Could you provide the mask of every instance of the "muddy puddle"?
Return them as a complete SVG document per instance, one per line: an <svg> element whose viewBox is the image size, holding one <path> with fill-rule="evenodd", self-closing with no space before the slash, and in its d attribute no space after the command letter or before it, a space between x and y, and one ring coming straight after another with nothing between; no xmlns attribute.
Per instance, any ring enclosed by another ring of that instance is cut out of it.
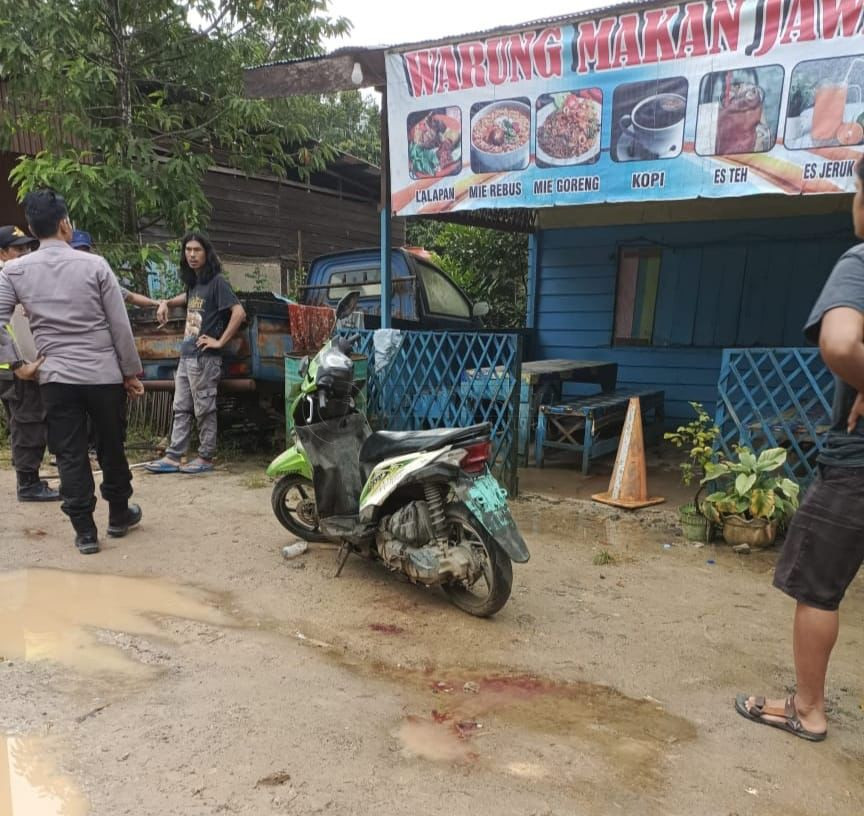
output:
<svg viewBox="0 0 864 816"><path fill-rule="evenodd" d="M168 639L164 628L159 626L157 619L161 617L183 618L216 625L231 623L230 619L214 607L214 597L158 579L124 577L43 569L29 569L0 574L0 660L54 661L86 674L113 672L128 674L147 673L153 669L130 657L126 651L100 637L100 633L111 632Z"/></svg>
<svg viewBox="0 0 864 816"><path fill-rule="evenodd" d="M675 538L677 534L673 524L658 514L651 517L650 523L636 518L589 513L568 503L539 505L535 502L526 503L515 506L515 515L520 531L530 542L532 537L541 537L557 544L584 546L591 548L617 550L654 548Z"/></svg>
<svg viewBox="0 0 864 816"><path fill-rule="evenodd" d="M482 673L476 669L413 668L365 661L341 647L307 636L299 639L339 667L366 678L391 684L407 701L404 714L390 731L404 758L454 765L477 765L526 780L547 780L548 784L560 787L618 785L633 792L641 786L662 786L667 758L677 753L676 745L694 740L698 733L693 722L670 713L654 698L637 699L626 696L612 687L584 682L565 682L528 674Z"/></svg>
<svg viewBox="0 0 864 816"><path fill-rule="evenodd" d="M587 509L571 502L550 502L533 499L516 505L514 514L521 532L527 537L530 547L533 537L542 537L546 543L558 548L585 548L594 555L606 550L612 557L611 561L635 563L647 555L680 553L707 567L721 566L761 573L774 568L778 547L738 554L718 536L714 541L706 544L695 544L684 539L679 526L668 511L644 511L637 515L621 512L608 513L602 510Z"/></svg>
<svg viewBox="0 0 864 816"><path fill-rule="evenodd" d="M52 749L48 741L32 738L0 735L0 816L85 816L88 811L87 803L71 779L59 771L52 759Z"/></svg>
<svg viewBox="0 0 864 816"><path fill-rule="evenodd" d="M676 744L696 737L695 725L667 712L656 701L632 699L609 687L584 683L562 683L527 675L455 676L426 681L430 709L407 715L395 733L406 754L436 762L463 763L481 761L494 762L511 775L539 780L551 776L563 781L560 758L570 752L580 757L580 766L594 775L602 768L626 784L660 782L662 761ZM528 759L532 744L540 756L554 743L558 756L551 764Z"/></svg>

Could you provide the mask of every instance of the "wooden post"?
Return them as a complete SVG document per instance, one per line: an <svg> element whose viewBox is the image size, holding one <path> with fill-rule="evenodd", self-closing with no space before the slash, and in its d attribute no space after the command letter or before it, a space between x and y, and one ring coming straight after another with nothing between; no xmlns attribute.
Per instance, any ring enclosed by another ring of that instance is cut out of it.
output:
<svg viewBox="0 0 864 816"><path fill-rule="evenodd" d="M387 120L387 93L385 84L381 90L382 97L381 120L381 144L382 150L381 173L380 237L381 267L380 275L381 285L380 310L380 328L391 328L392 292L391 210L391 196L389 152L389 136Z"/></svg>

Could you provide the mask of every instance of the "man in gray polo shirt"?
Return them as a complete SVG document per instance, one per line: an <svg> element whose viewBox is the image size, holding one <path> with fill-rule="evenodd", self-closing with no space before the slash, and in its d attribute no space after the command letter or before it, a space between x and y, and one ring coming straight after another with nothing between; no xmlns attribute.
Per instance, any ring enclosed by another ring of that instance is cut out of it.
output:
<svg viewBox="0 0 864 816"><path fill-rule="evenodd" d="M144 389L137 376L141 368L119 284L104 258L76 251L67 244L73 232L64 199L50 189L29 193L25 200L25 214L31 231L41 242L39 251L7 263L0 275L0 324L7 323L17 303L27 311L38 354L40 390L47 417L49 447L56 456L61 482L62 507L74 526L77 546L82 555L100 551L93 514L96 502L93 477L87 450L87 418L98 428L97 456L103 473L101 494L109 504L108 536L120 537L141 520L141 508L128 502L132 494L131 475L123 446L127 394L140 397Z"/></svg>

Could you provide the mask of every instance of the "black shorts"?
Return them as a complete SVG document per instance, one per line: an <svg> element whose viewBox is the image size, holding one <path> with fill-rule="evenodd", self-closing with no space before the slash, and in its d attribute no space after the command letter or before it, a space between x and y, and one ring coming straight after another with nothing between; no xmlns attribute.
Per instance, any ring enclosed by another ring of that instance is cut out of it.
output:
<svg viewBox="0 0 864 816"><path fill-rule="evenodd" d="M846 590L856 575L864 557L864 467L821 466L821 471L807 493L792 521L774 575L774 586L805 605L829 611L837 610Z"/></svg>

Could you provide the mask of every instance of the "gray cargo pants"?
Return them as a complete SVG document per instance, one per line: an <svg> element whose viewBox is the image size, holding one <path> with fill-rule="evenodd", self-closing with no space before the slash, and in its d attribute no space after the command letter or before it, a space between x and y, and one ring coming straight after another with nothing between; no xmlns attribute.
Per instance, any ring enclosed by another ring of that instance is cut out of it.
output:
<svg viewBox="0 0 864 816"><path fill-rule="evenodd" d="M166 452L167 456L179 460L188 450L191 435L193 415L197 422L199 439L199 455L206 459L213 459L217 446L217 390L222 370L222 358L216 354L181 358L176 373L173 409L174 415L171 442Z"/></svg>
<svg viewBox="0 0 864 816"><path fill-rule="evenodd" d="M0 397L7 413L9 428L13 466L17 472L38 473L46 447L47 435L47 427L38 382L16 379L12 381L0 381Z"/></svg>

